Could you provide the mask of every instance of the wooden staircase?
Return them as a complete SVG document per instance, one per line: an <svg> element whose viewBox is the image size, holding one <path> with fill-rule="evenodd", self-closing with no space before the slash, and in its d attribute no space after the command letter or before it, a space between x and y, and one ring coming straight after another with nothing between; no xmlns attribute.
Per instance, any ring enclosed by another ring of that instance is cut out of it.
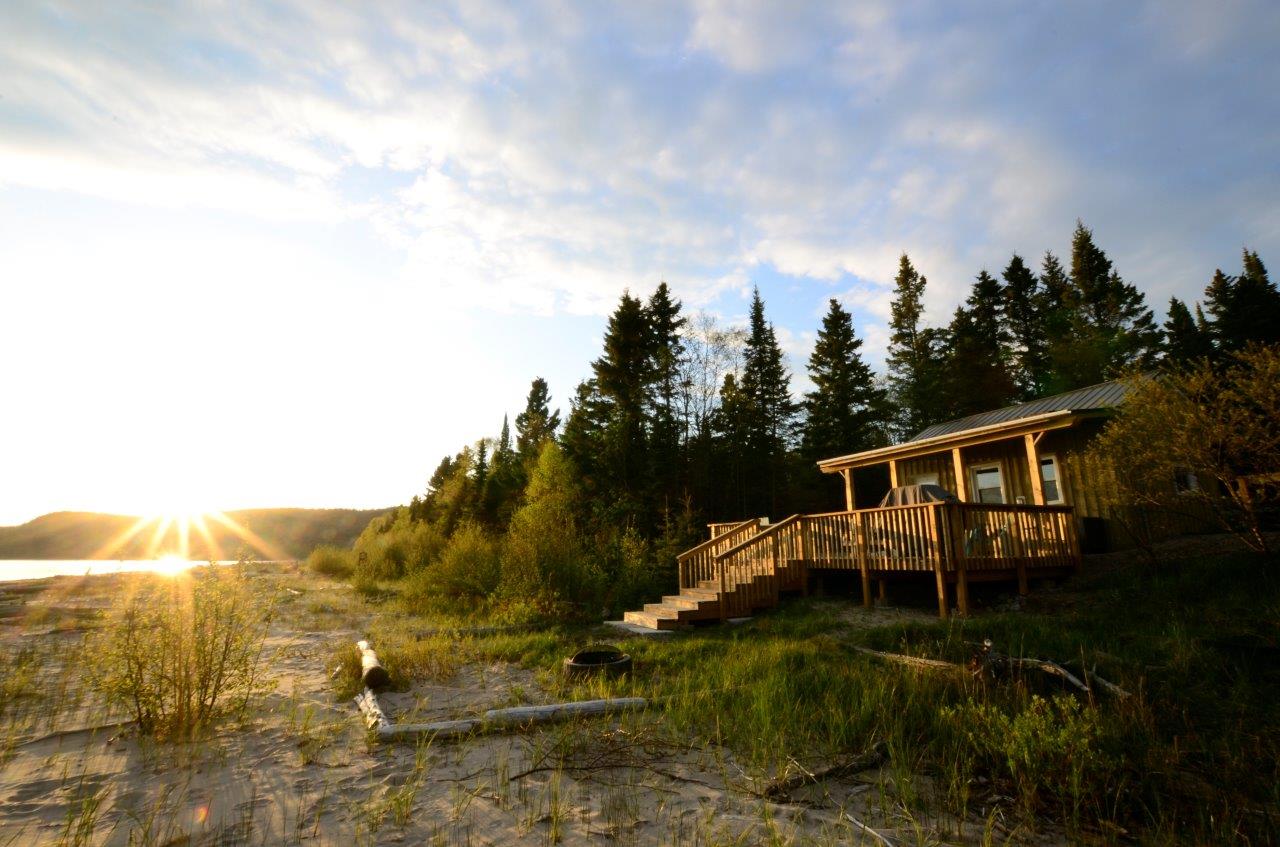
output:
<svg viewBox="0 0 1280 847"><path fill-rule="evenodd" d="M747 521L679 556L681 587L680 594L664 596L661 602L645 604L643 610L626 612L623 622L655 630L671 630L684 628L701 621L722 621L730 617L744 617L757 610L776 606L780 591L805 589L806 567L804 561L771 555L776 548L768 545L770 538L783 524L769 526L757 521ZM750 566L734 566L734 556L745 551L752 554ZM698 578L713 574L713 578Z"/></svg>

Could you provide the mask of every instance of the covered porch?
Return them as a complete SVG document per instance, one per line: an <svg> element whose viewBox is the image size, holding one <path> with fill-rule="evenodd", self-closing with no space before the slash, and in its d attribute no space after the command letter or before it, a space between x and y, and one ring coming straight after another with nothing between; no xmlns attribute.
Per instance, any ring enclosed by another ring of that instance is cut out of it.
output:
<svg viewBox="0 0 1280 847"><path fill-rule="evenodd" d="M781 591L807 591L810 571L854 571L860 578L862 603L870 608L875 602L872 583L877 583L882 600L891 581L930 579L937 591L939 616L948 617L952 598L960 615L970 613L969 587L974 581L1015 580L1020 593L1027 593L1029 578L1068 575L1078 567L1080 554L1071 507L942 502L920 504L792 516L774 525L755 519L731 525L711 525L715 536L678 557L681 591L713 590L718 597L717 616L724 620L776 605Z"/></svg>

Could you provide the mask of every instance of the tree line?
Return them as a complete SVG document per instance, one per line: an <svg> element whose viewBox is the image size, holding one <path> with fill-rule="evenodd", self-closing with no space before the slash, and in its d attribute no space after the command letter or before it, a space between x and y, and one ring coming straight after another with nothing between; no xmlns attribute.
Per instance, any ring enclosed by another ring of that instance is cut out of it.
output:
<svg viewBox="0 0 1280 847"><path fill-rule="evenodd" d="M1036 270L1015 253L998 275L981 269L947 326L928 326L923 318L926 278L904 253L895 279L885 377L868 367L850 312L831 298L806 365L812 389L797 399L781 347L758 289L752 295L746 328L725 327L704 313L689 314L664 281L646 299L625 292L607 321L601 353L561 414L544 378L533 379L522 411L498 432L442 459L419 496L397 514L370 524L369 537L408 527L436 539L421 556L433 556L460 530L506 541L496 558L510 561L517 534L534 534L558 552L524 549L525 571L541 557L592 559L595 576L575 572L574 580L597 581L596 598L623 584L651 595L671 579L673 554L705 537L705 522L839 508L838 485L818 473L813 462L906 439L932 424L1104 381L1136 369L1151 369L1223 357L1253 342L1280 343L1280 296L1257 253L1245 249L1239 275L1215 271L1199 304L1172 299L1162 326L1137 287L1125 281L1087 227L1077 222L1067 263L1046 251ZM493 565L495 586L503 567Z"/></svg>

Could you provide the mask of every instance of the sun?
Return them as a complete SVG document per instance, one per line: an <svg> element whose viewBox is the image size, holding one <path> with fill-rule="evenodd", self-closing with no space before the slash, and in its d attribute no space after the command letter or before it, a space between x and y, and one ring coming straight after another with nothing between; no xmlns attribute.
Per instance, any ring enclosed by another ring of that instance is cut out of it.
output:
<svg viewBox="0 0 1280 847"><path fill-rule="evenodd" d="M158 558L151 567L151 571L157 574L165 576L175 576L189 569L193 563L187 559L175 554L167 554Z"/></svg>
<svg viewBox="0 0 1280 847"><path fill-rule="evenodd" d="M195 554L197 559L221 561L229 555L233 557L243 550L249 550L252 555L272 560L283 560L289 558L286 553L228 514L220 511L170 510L140 517L97 550L90 558L112 558L125 551L143 549L146 559L169 562L165 567L176 568L176 561L182 561L184 569Z"/></svg>

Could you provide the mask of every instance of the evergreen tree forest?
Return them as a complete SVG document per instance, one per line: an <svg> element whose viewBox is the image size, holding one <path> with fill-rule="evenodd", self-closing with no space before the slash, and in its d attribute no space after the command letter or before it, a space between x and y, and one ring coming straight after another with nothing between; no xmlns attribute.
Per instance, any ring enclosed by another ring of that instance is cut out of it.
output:
<svg viewBox="0 0 1280 847"><path fill-rule="evenodd" d="M1046 252L1037 267L1015 253L998 273L980 270L946 326L930 326L924 318L928 279L904 253L894 282L884 376L869 367L854 319L837 299L830 299L807 362L808 391L798 394L760 291L753 291L746 327L723 327L711 315L689 312L664 281L647 297L624 293L609 317L600 353L582 382L557 400L545 379L533 377L521 411L494 424L497 432L442 458L410 505L372 522L349 556L357 579L408 578L424 603L480 602L513 618L550 613L591 617L620 612L675 590L675 554L705 539L706 523L842 508L841 485L817 472L815 461L907 439L932 424L1104 381L1131 372L1222 359L1254 343L1280 343L1280 294L1257 253L1245 250L1239 275L1215 271L1199 304L1172 300L1161 326L1141 291L1124 279L1088 228L1077 222L1066 261Z"/></svg>

